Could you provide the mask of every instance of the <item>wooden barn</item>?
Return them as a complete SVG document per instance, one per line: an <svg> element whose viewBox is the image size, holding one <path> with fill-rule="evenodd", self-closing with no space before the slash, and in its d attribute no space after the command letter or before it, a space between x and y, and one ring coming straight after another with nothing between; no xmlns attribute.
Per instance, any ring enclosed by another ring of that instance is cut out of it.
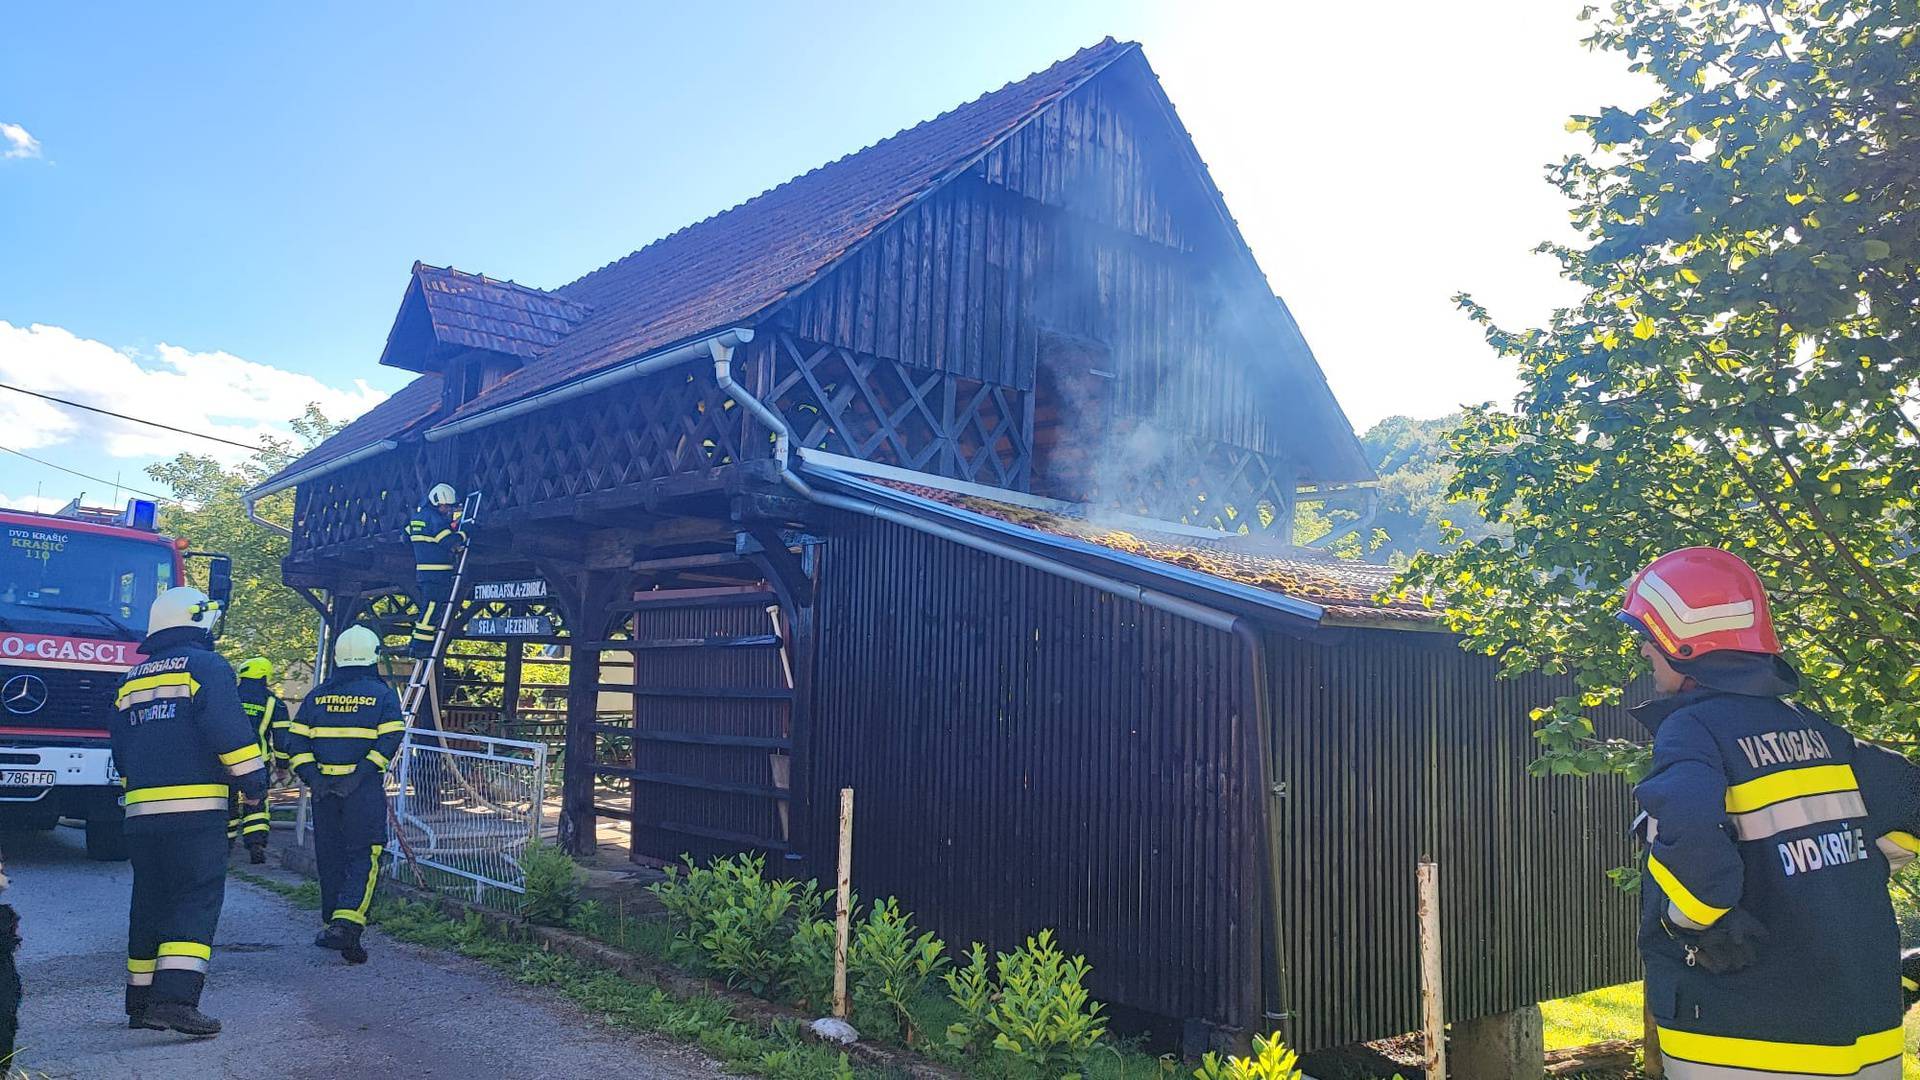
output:
<svg viewBox="0 0 1920 1080"><path fill-rule="evenodd" d="M1366 501L1370 467L1288 308L1274 296L1141 49L1109 40L548 290L416 263L380 360L418 378L252 493L296 492L287 578L342 628L411 583L403 526L431 483L484 493L471 578L542 585L493 589L462 607L467 641L503 641L504 694L453 710L485 730L547 734L564 747L563 838L584 852L615 823L636 861L757 849L799 873L831 872L838 788L857 790L856 888L865 896L893 894L949 942L1007 945L1044 926L1091 960L1095 993L1126 1010L1183 1024L1194 1039L1276 1028L1307 1049L1390 1035L1418 1027L1414 865L1425 856L1442 864L1450 1010L1465 1019L1636 977L1630 904L1603 875L1630 860L1624 787L1531 778L1528 710L1551 686L1496 680L1492 664L1461 652L1424 606L1376 601L1388 574L1292 544L1297 502ZM521 673L541 663L567 666L535 694Z"/></svg>

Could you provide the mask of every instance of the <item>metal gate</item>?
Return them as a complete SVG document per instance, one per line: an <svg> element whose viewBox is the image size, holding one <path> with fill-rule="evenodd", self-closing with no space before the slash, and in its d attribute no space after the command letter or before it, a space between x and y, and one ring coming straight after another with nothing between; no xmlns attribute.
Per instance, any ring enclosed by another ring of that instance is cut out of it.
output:
<svg viewBox="0 0 1920 1080"><path fill-rule="evenodd" d="M484 899L487 887L524 894L526 881L520 857L528 844L540 838L546 792L547 748L541 743L409 727L395 765L386 775L393 836L388 847L387 874L398 881L470 892L475 900Z"/></svg>

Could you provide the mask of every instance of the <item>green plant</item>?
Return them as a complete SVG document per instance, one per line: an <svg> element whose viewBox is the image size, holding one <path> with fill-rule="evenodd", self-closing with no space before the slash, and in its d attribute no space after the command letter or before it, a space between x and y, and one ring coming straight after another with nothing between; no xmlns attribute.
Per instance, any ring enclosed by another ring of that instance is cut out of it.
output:
<svg viewBox="0 0 1920 1080"><path fill-rule="evenodd" d="M581 874L571 856L557 846L536 841L525 848L520 859L525 878L525 902L522 912L531 922L553 926L568 925L580 904Z"/></svg>
<svg viewBox="0 0 1920 1080"><path fill-rule="evenodd" d="M929 980L949 966L943 942L930 932L915 935L911 917L902 911L897 898L889 897L874 905L857 929L849 949L849 977L855 984L857 995L888 1011L908 1045L914 1045L917 1037L911 1009L925 991Z"/></svg>
<svg viewBox="0 0 1920 1080"><path fill-rule="evenodd" d="M709 914L708 928L698 940L709 964L724 976L729 985L743 987L762 997L786 982L796 885L793 881L776 881L740 892L733 902Z"/></svg>
<svg viewBox="0 0 1920 1080"><path fill-rule="evenodd" d="M975 941L970 947L967 965L947 972L943 977L949 991L948 997L962 1013L962 1018L949 1026L946 1035L948 1044L970 1058L979 1055L990 1041L992 1027L990 1019L994 996L992 977L985 946Z"/></svg>
<svg viewBox="0 0 1920 1080"><path fill-rule="evenodd" d="M1051 929L1043 929L1015 950L997 955L995 983L988 986L984 948L976 942L970 949L968 966L946 975L950 998L964 1015L948 1028L948 1043L974 1055L987 1040L1000 1064L1013 1073L1078 1080L1089 1054L1106 1029L1099 1003L1093 1002L1082 984L1090 968L1083 956L1067 956L1056 945Z"/></svg>
<svg viewBox="0 0 1920 1080"><path fill-rule="evenodd" d="M808 917L799 920L790 939L785 989L792 1000L800 1006L823 1011L830 1005L833 983L835 941L835 924L830 918Z"/></svg>
<svg viewBox="0 0 1920 1080"><path fill-rule="evenodd" d="M666 910L675 930L675 953L683 959L693 959L733 984L764 997L793 982L792 968L795 961L791 941L797 927L818 915L823 899L815 884L765 878L762 857L737 856L698 867L688 858L683 868L670 869L665 880L649 887Z"/></svg>
<svg viewBox="0 0 1920 1080"><path fill-rule="evenodd" d="M1254 1054L1249 1057L1229 1056L1224 1058L1212 1052L1205 1053L1198 1069L1192 1074L1198 1080L1297 1080L1300 1076L1296 1054L1285 1047L1277 1036L1256 1036L1253 1041Z"/></svg>

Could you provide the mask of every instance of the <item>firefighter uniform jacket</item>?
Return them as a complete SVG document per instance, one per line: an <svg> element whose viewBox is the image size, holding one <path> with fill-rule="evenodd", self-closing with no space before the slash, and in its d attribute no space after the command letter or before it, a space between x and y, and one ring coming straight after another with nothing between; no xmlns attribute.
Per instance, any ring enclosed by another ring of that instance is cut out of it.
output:
<svg viewBox="0 0 1920 1080"><path fill-rule="evenodd" d="M1902 1010L1899 940L1888 892L1889 873L1920 850L1920 771L1897 754L1855 740L1836 725L1782 699L1698 690L1641 705L1634 715L1656 733L1652 771L1636 789L1647 843L1640 942L1647 972L1647 1004L1657 1021L1668 1076L1676 1080L1723 1080L1842 1076L1899 1080ZM1697 964L1702 935L1736 908L1766 928L1750 967L1716 976Z"/></svg>
<svg viewBox="0 0 1920 1080"><path fill-rule="evenodd" d="M277 696L264 679L240 679L238 686L238 694L242 708L256 729L262 751L270 763L282 767L286 767L288 755L284 748L285 730L290 720L285 704Z"/></svg>
<svg viewBox="0 0 1920 1080"><path fill-rule="evenodd" d="M456 525L451 513L429 502L420 505L407 526L406 532L411 542L417 573L455 570L458 546L465 544L466 536Z"/></svg>
<svg viewBox="0 0 1920 1080"><path fill-rule="evenodd" d="M224 825L232 788L256 800L265 795L270 779L256 731L243 712L236 690L236 677L230 665L213 651L206 632L194 627L173 627L149 635L139 647L147 659L130 670L120 685L110 732L114 762L123 779L127 832L137 833L196 825Z"/></svg>
<svg viewBox="0 0 1920 1080"><path fill-rule="evenodd" d="M377 774L385 771L398 749L405 727L397 695L372 666L341 667L334 676L311 692L303 703L298 718L287 727L289 766L309 788L319 789L321 778L352 774L362 763L369 763Z"/></svg>

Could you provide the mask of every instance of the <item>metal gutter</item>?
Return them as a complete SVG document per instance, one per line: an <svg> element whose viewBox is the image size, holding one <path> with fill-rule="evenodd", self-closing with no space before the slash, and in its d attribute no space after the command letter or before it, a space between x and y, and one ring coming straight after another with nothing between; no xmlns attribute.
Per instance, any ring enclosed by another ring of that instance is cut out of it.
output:
<svg viewBox="0 0 1920 1080"><path fill-rule="evenodd" d="M751 328L734 327L709 334L486 410L430 428L425 435L427 442L436 442L555 404L599 391L607 387L686 362L706 357L717 357L722 349L730 356L732 347L753 341L754 332Z"/></svg>
<svg viewBox="0 0 1920 1080"><path fill-rule="evenodd" d="M383 439L367 445L341 456L257 487L245 493L242 499L248 519L259 526L291 536L291 531L259 517L255 509L256 500L278 493L359 462L397 448L399 443L390 439Z"/></svg>

